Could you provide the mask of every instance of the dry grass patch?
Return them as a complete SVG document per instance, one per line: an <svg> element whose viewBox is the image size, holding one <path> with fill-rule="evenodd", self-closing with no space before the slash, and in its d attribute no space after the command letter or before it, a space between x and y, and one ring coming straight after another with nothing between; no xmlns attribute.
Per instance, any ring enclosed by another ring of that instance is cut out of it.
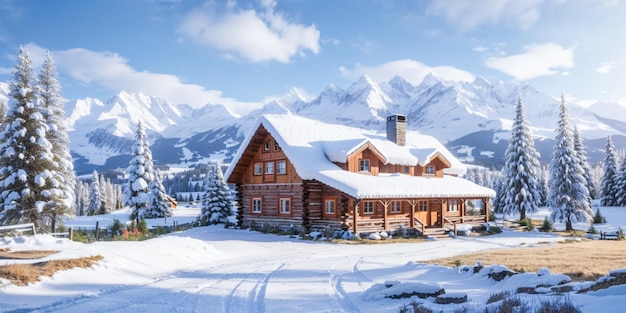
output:
<svg viewBox="0 0 626 313"><path fill-rule="evenodd" d="M103 259L103 257L99 255L76 259L54 260L30 264L16 264L0 266L0 278L9 279L14 285L23 286L39 281L41 276L45 276L50 277L54 274L59 271L77 268L87 268L91 266L95 263Z"/></svg>
<svg viewBox="0 0 626 313"><path fill-rule="evenodd" d="M0 249L0 259L36 259L43 258L58 252L59 251L43 250L34 250L16 251L12 252L8 249Z"/></svg>
<svg viewBox="0 0 626 313"><path fill-rule="evenodd" d="M423 262L447 266L468 265L473 266L478 260L484 265L499 264L506 265L509 269L519 272L536 272L540 268L549 268L552 273L561 273L569 276L575 281L593 281L608 274L611 270L626 268L626 241L610 241L588 240L587 241L566 243L542 247L535 247L492 250L426 261Z"/></svg>

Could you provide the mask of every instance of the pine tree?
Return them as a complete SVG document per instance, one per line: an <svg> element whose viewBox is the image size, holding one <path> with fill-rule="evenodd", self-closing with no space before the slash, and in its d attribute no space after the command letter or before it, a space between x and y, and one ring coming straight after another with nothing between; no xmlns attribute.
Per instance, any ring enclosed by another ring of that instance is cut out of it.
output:
<svg viewBox="0 0 626 313"><path fill-rule="evenodd" d="M206 177L205 184L205 190L202 199L202 210L199 219L201 225L224 223L228 222L228 217L232 215L234 210L232 199L231 191L224 179L221 169L217 164L209 166L209 172Z"/></svg>
<svg viewBox="0 0 626 313"><path fill-rule="evenodd" d="M616 195L617 191L618 179L618 170L617 159L612 140L608 135L607 140L606 156L604 160L604 173L601 179L600 193L601 205L604 206L615 206L617 203Z"/></svg>
<svg viewBox="0 0 626 313"><path fill-rule="evenodd" d="M590 200L598 197L598 193L596 185L592 175L590 164L589 164L582 137L581 137L577 127L574 127L573 140L574 138L574 149L577 155L577 159L578 159L583 170L583 176L585 179L586 183L589 193Z"/></svg>
<svg viewBox="0 0 626 313"><path fill-rule="evenodd" d="M7 225L25 223L34 223L36 228L48 230L51 224L50 216L45 213L49 206L65 196L57 187L61 185L56 179L52 149L52 145L46 137L48 128L36 96L37 88L28 52L20 46L18 58L10 84L9 110L7 114L3 130L0 134L0 211L3 215L0 219L0 225Z"/></svg>
<svg viewBox="0 0 626 313"><path fill-rule="evenodd" d="M171 210L170 205L168 205L167 195L163 186L160 171L156 169L154 178L150 185L150 198L148 208L143 218L157 218L170 217L172 214Z"/></svg>
<svg viewBox="0 0 626 313"><path fill-rule="evenodd" d="M541 200L539 178L539 153L535 150L533 140L531 136L530 131L524 116L525 109L520 97L516 109L516 115L513 126L512 133L505 155L505 164L503 170L503 184L502 188L506 193L501 204L502 210L504 214L520 214L520 220L526 219L526 214L534 212L538 209Z"/></svg>
<svg viewBox="0 0 626 313"><path fill-rule="evenodd" d="M97 171L93 170L92 179L89 190L90 190L89 195L88 215L94 215L103 214L103 208L104 204L103 199L101 192L100 180Z"/></svg>
<svg viewBox="0 0 626 313"><path fill-rule="evenodd" d="M592 215L592 211L590 206L589 193L587 187L587 183L583 175L583 170L578 159L578 155L574 148L574 144L573 133L569 125L569 119L563 95L560 107L560 118L554 145L550 169L548 202L551 209L550 219L553 221L565 222L567 231L573 231L572 222L590 222Z"/></svg>
<svg viewBox="0 0 626 313"><path fill-rule="evenodd" d="M61 95L61 87L58 78L58 74L50 53L48 51L38 78L38 95L40 100L41 108L48 126L48 130L47 137L52 145L53 157L54 163L53 172L55 180L59 182L58 188L62 194L50 203L46 212L47 218L51 220L51 231L55 231L56 222L63 217L74 215L74 194L76 178L74 170L67 132L68 127L64 109L64 104Z"/></svg>
<svg viewBox="0 0 626 313"><path fill-rule="evenodd" d="M152 159L152 155L143 126L140 121L137 126L136 135L136 141L132 149L132 158L126 171L129 177L124 192L124 206L130 207L131 211L130 218L138 221L142 219L148 208L148 204L150 200L150 184L153 180L154 174Z"/></svg>

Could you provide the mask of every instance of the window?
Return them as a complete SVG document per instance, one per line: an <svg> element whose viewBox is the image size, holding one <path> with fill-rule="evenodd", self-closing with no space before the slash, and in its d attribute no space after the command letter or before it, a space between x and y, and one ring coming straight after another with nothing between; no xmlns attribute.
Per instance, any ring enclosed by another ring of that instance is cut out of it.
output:
<svg viewBox="0 0 626 313"><path fill-rule="evenodd" d="M420 200L422 201L419 201L419 211L424 212L428 210L428 202L424 200Z"/></svg>
<svg viewBox="0 0 626 313"><path fill-rule="evenodd" d="M405 174L409 174L410 172L410 167L408 166L404 166L403 171Z"/></svg>
<svg viewBox="0 0 626 313"><path fill-rule="evenodd" d="M274 174L274 162L266 162L265 165L265 174Z"/></svg>
<svg viewBox="0 0 626 313"><path fill-rule="evenodd" d="M291 199L289 198L280 198L279 201L279 210L280 214L290 214L291 212Z"/></svg>
<svg viewBox="0 0 626 313"><path fill-rule="evenodd" d="M435 167L433 166L426 166L425 173L427 175L435 175Z"/></svg>
<svg viewBox="0 0 626 313"><path fill-rule="evenodd" d="M251 203L252 213L256 214L260 214L261 212L262 199L260 198L252 198Z"/></svg>
<svg viewBox="0 0 626 313"><path fill-rule="evenodd" d="M254 163L254 175L262 175L263 173L263 164L261 163Z"/></svg>
<svg viewBox="0 0 626 313"><path fill-rule="evenodd" d="M280 147L276 141L274 141L273 147L273 151L280 151Z"/></svg>
<svg viewBox="0 0 626 313"><path fill-rule="evenodd" d="M327 215L335 215L336 210L335 212L336 203L335 199L326 199L324 202L325 211L323 212Z"/></svg>
<svg viewBox="0 0 626 313"><path fill-rule="evenodd" d="M459 210L459 204L458 200L449 200L448 203L448 211L451 212L458 212Z"/></svg>
<svg viewBox="0 0 626 313"><path fill-rule="evenodd" d="M363 214L374 214L374 202L372 201L365 201L367 202L363 202Z"/></svg>
<svg viewBox="0 0 626 313"><path fill-rule="evenodd" d="M277 161L276 164L276 173L279 174L286 174L286 161Z"/></svg>
<svg viewBox="0 0 626 313"><path fill-rule="evenodd" d="M263 151L265 152L269 152L270 151L270 147L271 143L269 140L265 142L264 143Z"/></svg>
<svg viewBox="0 0 626 313"><path fill-rule="evenodd" d="M401 213L401 202L399 201L393 201L391 202L390 213Z"/></svg>
<svg viewBox="0 0 626 313"><path fill-rule="evenodd" d="M362 172L370 172L370 163L369 159L360 159L359 162L359 171Z"/></svg>

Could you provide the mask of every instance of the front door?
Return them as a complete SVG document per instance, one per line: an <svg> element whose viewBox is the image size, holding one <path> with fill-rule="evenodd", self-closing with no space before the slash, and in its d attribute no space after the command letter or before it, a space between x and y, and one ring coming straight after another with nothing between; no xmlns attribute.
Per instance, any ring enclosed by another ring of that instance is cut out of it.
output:
<svg viewBox="0 0 626 313"><path fill-rule="evenodd" d="M439 224L439 212L441 212L442 206L441 202L439 201L431 201L428 210L430 219L429 220L429 226L434 226Z"/></svg>

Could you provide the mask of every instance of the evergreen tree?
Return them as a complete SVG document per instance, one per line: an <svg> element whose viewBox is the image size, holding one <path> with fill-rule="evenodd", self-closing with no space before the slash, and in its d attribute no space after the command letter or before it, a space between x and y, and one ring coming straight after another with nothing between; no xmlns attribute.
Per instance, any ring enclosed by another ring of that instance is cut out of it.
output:
<svg viewBox="0 0 626 313"><path fill-rule="evenodd" d="M550 217L551 221L565 222L567 231L573 230L572 222L590 222L592 215L592 211L590 206L589 193L587 187L587 183L583 175L583 170L578 159L578 155L574 148L574 144L573 133L570 127L564 98L563 95L560 107L560 118L554 145L550 169L548 202L551 208L551 212Z"/></svg>
<svg viewBox="0 0 626 313"><path fill-rule="evenodd" d="M101 192L100 180L97 171L93 170L92 179L89 190L90 190L89 197L88 215L94 215L103 214L103 205L104 207L103 198Z"/></svg>
<svg viewBox="0 0 626 313"><path fill-rule="evenodd" d="M232 199L231 191L224 179L221 169L217 164L215 164L209 167L209 171L205 181L205 190L202 199L202 210L199 218L201 225L224 223L228 222L228 217L232 215L234 210Z"/></svg>
<svg viewBox="0 0 626 313"><path fill-rule="evenodd" d="M596 185L592 175L591 168L589 163L587 157L584 144L577 127L574 127L573 137L574 143L574 148L581 167L582 167L583 173L589 194L590 200L598 198L598 193Z"/></svg>
<svg viewBox="0 0 626 313"><path fill-rule="evenodd" d="M607 140L606 156L604 160L604 173L601 179L600 196L602 206L613 206L617 205L617 201L616 197L618 181L618 170L617 159L612 140L608 135Z"/></svg>
<svg viewBox="0 0 626 313"><path fill-rule="evenodd" d="M538 209L541 199L540 193L539 172L539 153L535 150L533 140L531 136L530 131L524 116L525 112L521 97L516 108L516 114L513 126L512 133L505 155L505 163L502 176L503 182L502 188L505 193L501 206L504 214L520 214L520 220L526 219L526 214L534 212Z"/></svg>
<svg viewBox="0 0 626 313"><path fill-rule="evenodd" d="M154 178L150 185L150 199L147 211L142 218L158 218L169 217L172 215L170 206L168 203L167 195L164 188L162 183L160 171L156 169Z"/></svg>
<svg viewBox="0 0 626 313"><path fill-rule="evenodd" d="M124 192L124 206L130 207L131 211L130 218L138 220L142 219L148 208L148 204L150 200L150 185L154 176L152 159L152 155L143 126L140 121L136 131L136 141L132 149L132 158L126 170L128 176L128 180Z"/></svg>
<svg viewBox="0 0 626 313"><path fill-rule="evenodd" d="M28 52L20 46L17 64L14 69L13 76L10 82L9 107L3 130L0 134L0 209L1 214L0 225L6 225L26 223L34 223L36 228L48 230L52 222L46 212L51 203L55 203L64 197L63 192L57 188L61 185L56 179L52 149L52 145L46 137L48 127L36 97L36 84Z"/></svg>
<svg viewBox="0 0 626 313"><path fill-rule="evenodd" d="M615 192L614 197L615 201L614 206L626 206L626 162L622 161L618 171L615 176L614 182Z"/></svg>
<svg viewBox="0 0 626 313"><path fill-rule="evenodd" d="M74 215L75 209L74 195L75 191L76 176L74 170L67 132L68 127L64 109L64 104L61 95L61 89L56 68L49 52L48 51L38 78L38 94L41 106L48 128L47 137L52 145L54 167L52 168L55 180L59 183L58 188L62 194L49 203L45 213L51 222L51 231L55 231L56 223L60 218Z"/></svg>

